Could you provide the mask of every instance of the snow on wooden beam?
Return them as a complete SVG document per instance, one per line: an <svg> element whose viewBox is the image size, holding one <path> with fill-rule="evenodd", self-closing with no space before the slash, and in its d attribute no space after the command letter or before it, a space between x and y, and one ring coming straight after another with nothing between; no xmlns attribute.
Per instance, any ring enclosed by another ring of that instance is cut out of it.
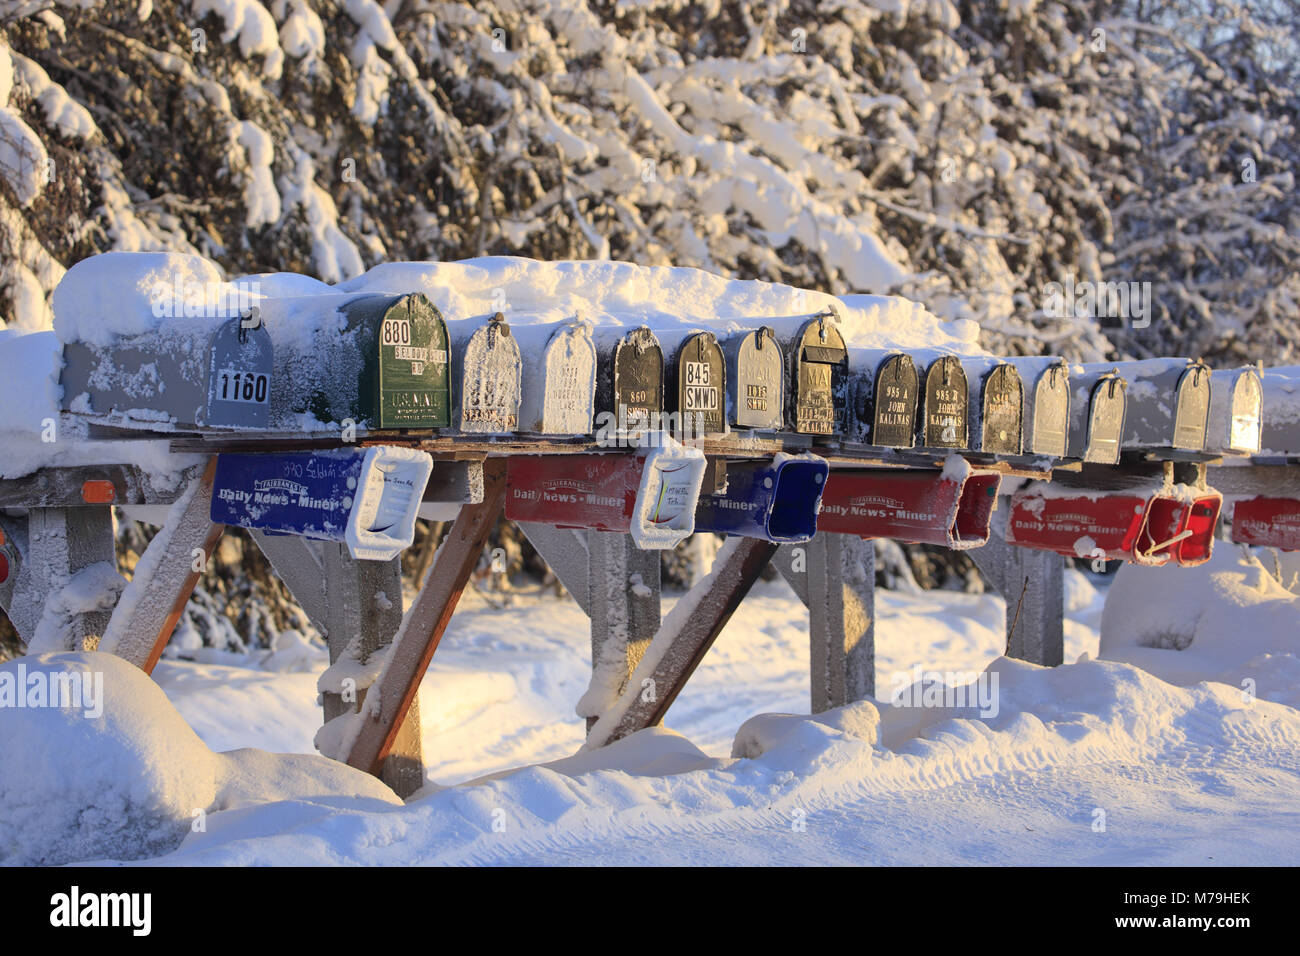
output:
<svg viewBox="0 0 1300 956"><path fill-rule="evenodd" d="M589 560L586 537L584 533L569 529L531 522L515 522L519 528L580 607L584 613L590 615L588 564Z"/></svg>
<svg viewBox="0 0 1300 956"><path fill-rule="evenodd" d="M377 681L379 697L378 715L363 721L348 749L345 763L379 777L384 759L392 752L420 684L503 507L506 482L506 459L488 459L485 463L483 502L464 506L439 550L433 565L389 649L384 668Z"/></svg>
<svg viewBox="0 0 1300 956"><path fill-rule="evenodd" d="M777 544L760 539L732 537L718 554L712 571L679 601L661 626L616 703L603 714L590 729L584 750L595 749L660 722L776 551Z"/></svg>
<svg viewBox="0 0 1300 956"><path fill-rule="evenodd" d="M133 578L123 593L100 644L99 650L114 653L150 673L156 665L196 585L222 534L223 526L212 522L210 511L216 460L213 456L204 472L193 480L187 490L172 506L166 522L154 537L137 564Z"/></svg>

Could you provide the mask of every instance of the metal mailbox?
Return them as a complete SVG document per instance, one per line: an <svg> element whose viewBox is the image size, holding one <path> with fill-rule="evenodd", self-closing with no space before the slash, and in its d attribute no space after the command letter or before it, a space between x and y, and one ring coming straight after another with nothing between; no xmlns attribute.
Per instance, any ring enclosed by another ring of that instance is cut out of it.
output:
<svg viewBox="0 0 1300 956"><path fill-rule="evenodd" d="M275 349L271 420L276 429L297 431L305 427L299 417L308 415L308 427L335 425L351 421L359 428L370 430L442 428L450 425L449 356L447 327L440 312L421 294L305 297L304 303L323 313L314 324L304 323L311 331L272 324L270 330Z"/></svg>
<svg viewBox="0 0 1300 956"><path fill-rule="evenodd" d="M268 424L272 385L272 342L265 327L243 328L240 316L216 323L211 319L174 319L158 333L120 338L111 347L74 342L64 344L60 384L63 389L62 410L123 427L192 429L230 427L263 428Z"/></svg>
<svg viewBox="0 0 1300 956"><path fill-rule="evenodd" d="M673 393L673 401L676 425L674 431L680 436L691 438L726 432L726 373L723 353L713 332L699 331L687 335L673 354L669 376L676 386Z"/></svg>
<svg viewBox="0 0 1300 956"><path fill-rule="evenodd" d="M497 312L483 325L471 320L451 324L451 333L456 359L453 365L453 391L456 397L451 426L464 433L481 434L507 434L518 430L521 399L522 363L519 348L502 313Z"/></svg>
<svg viewBox="0 0 1300 956"><path fill-rule="evenodd" d="M701 451L678 446L647 449L631 454L557 455L513 456L508 460L505 514L509 520L630 534L639 549L667 549L694 532L695 514L707 462Z"/></svg>
<svg viewBox="0 0 1300 956"><path fill-rule="evenodd" d="M432 458L422 451L388 446L374 446L367 449L334 449L322 451L255 454L219 454L215 472L210 517L217 523L345 542L354 559L389 560L411 544L421 499L432 468Z"/></svg>
<svg viewBox="0 0 1300 956"><path fill-rule="evenodd" d="M554 326L516 326L513 331L521 352L529 355L540 354L540 361L529 364L523 376L523 388L519 414L519 430L535 434L576 436L591 434L593 425L596 367L596 353L589 326L581 322L569 322Z"/></svg>
<svg viewBox="0 0 1300 956"><path fill-rule="evenodd" d="M1205 451L1217 454L1256 454L1261 448L1262 407L1263 396L1259 375L1253 367L1212 371L1210 381L1210 406L1206 426Z"/></svg>
<svg viewBox="0 0 1300 956"><path fill-rule="evenodd" d="M855 381L853 392L853 416L848 428L857 440L874 446L905 449L914 447L916 439L916 421L920 383L917 368L911 356L903 352L875 350L851 350L852 375Z"/></svg>
<svg viewBox="0 0 1300 956"><path fill-rule="evenodd" d="M988 454L1018 456L1022 453L1024 393L1019 372L1007 362L995 358L974 357L962 359L962 366L968 382L968 412L969 448Z"/></svg>
<svg viewBox="0 0 1300 956"><path fill-rule="evenodd" d="M1160 566L1172 562L1190 567L1208 561L1222 499L1214 489L1193 489L1183 485L1149 485L1101 493L1086 490L1032 486L1011 496L1007 541L1016 545L1075 557L1125 561L1148 566Z"/></svg>
<svg viewBox="0 0 1300 956"><path fill-rule="evenodd" d="M785 394L784 389L785 369L783 352L772 328L766 326L757 330L740 332L727 337L722 344L725 360L725 376L727 387L728 419L731 425L740 428L779 431L784 429Z"/></svg>
<svg viewBox="0 0 1300 956"><path fill-rule="evenodd" d="M955 356L948 355L939 358L930 364L925 376L920 426L920 445L926 448L941 449L963 449L969 447L970 412L967 379L960 360Z"/></svg>
<svg viewBox="0 0 1300 956"><path fill-rule="evenodd" d="M1070 382L1073 392L1070 402L1070 421L1068 457L1091 463L1115 464L1119 461L1125 422L1127 403L1126 395L1127 383L1112 367L1075 365L1070 370Z"/></svg>
<svg viewBox="0 0 1300 956"><path fill-rule="evenodd" d="M1268 368L1260 375L1263 394L1262 415L1261 453L1271 457L1300 458L1300 366Z"/></svg>
<svg viewBox="0 0 1300 956"><path fill-rule="evenodd" d="M906 542L940 544L954 550L966 550L986 544L1001 478L999 471L972 469L964 465L935 472L870 470L862 471L833 471L828 479L817 526L820 531L855 535L866 538L887 538Z"/></svg>
<svg viewBox="0 0 1300 956"><path fill-rule="evenodd" d="M1205 449L1206 425L1211 396L1210 371L1202 362L1186 359L1153 359L1144 361L1117 363L1117 371L1127 382L1127 410L1123 444L1125 449L1149 450L1170 449L1200 452Z"/></svg>
<svg viewBox="0 0 1300 956"><path fill-rule="evenodd" d="M727 462L725 493L700 495L695 517L696 531L752 537L783 543L797 543L809 540L816 532L818 515L829 468L826 460L812 455L794 456L780 454L770 461Z"/></svg>
<svg viewBox="0 0 1300 956"><path fill-rule="evenodd" d="M648 327L642 326L629 331L601 329L596 332L596 344L599 361L597 372L597 419L609 418L614 429L621 433L631 433L660 428L664 401L664 361L662 348L654 332Z"/></svg>
<svg viewBox="0 0 1300 956"><path fill-rule="evenodd" d="M1300 550L1300 498L1257 496L1238 500L1234 504L1231 531L1232 540L1236 543L1277 548L1286 551Z"/></svg>
<svg viewBox="0 0 1300 956"><path fill-rule="evenodd" d="M1025 408L1023 420L1023 453L1031 455L1039 455L1062 458L1067 456L1070 415L1070 386L1068 366L1063 359L1052 357L1019 357L1007 360L1020 374L1024 390Z"/></svg>
<svg viewBox="0 0 1300 956"><path fill-rule="evenodd" d="M833 313L824 313L803 324L788 350L787 359L790 368L789 421L796 433L828 436L842 433L848 398L848 353L843 339L835 324Z"/></svg>

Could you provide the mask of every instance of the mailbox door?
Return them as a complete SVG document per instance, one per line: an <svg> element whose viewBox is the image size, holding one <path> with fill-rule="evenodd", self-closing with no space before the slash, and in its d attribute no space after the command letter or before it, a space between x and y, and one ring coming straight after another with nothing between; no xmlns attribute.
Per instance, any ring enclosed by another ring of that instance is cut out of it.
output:
<svg viewBox="0 0 1300 956"><path fill-rule="evenodd" d="M824 317L806 323L797 340L794 357L795 375L792 385L794 390L794 427L797 434L836 435L842 430L843 416L848 397L848 356L843 339L833 324Z"/></svg>
<svg viewBox="0 0 1300 956"><path fill-rule="evenodd" d="M986 377L983 386L983 430L981 450L996 454L1019 455L1022 450L1023 394L1021 379L1015 368L1007 363L996 366Z"/></svg>
<svg viewBox="0 0 1300 956"><path fill-rule="evenodd" d="M1035 387L1033 407L1032 446L1028 449L1029 453L1057 457L1066 457L1068 447L1069 407L1070 393L1067 367L1063 364L1052 366L1040 376Z"/></svg>
<svg viewBox="0 0 1300 956"><path fill-rule="evenodd" d="M1179 379L1173 437L1173 448L1200 451L1205 449L1206 429L1210 400L1210 372L1205 366L1197 364L1187 368Z"/></svg>
<svg viewBox="0 0 1300 956"><path fill-rule="evenodd" d="M462 359L461 432L498 434L515 431L518 427L518 417L521 394L521 359L517 343L499 312L488 324L474 332L467 343Z"/></svg>
<svg viewBox="0 0 1300 956"><path fill-rule="evenodd" d="M720 433L725 430L725 366L722 353L712 333L705 332L690 336L684 341L679 350L676 364L678 381L677 406L679 434L692 437Z"/></svg>
<svg viewBox="0 0 1300 956"><path fill-rule="evenodd" d="M542 405L541 432L547 434L584 435L591 433L593 416L596 362L595 348L589 336L572 326L556 330L547 346L544 365L544 391Z"/></svg>
<svg viewBox="0 0 1300 956"><path fill-rule="evenodd" d="M912 448L915 442L916 427L915 420L918 401L919 379L915 364L909 355L901 354L888 357L879 366L872 386L873 404L872 431L869 440L872 445L896 448Z"/></svg>
<svg viewBox="0 0 1300 956"><path fill-rule="evenodd" d="M782 351L771 330L764 328L748 334L743 337L737 353L734 389L734 423L737 427L776 430L783 429L784 390L784 365Z"/></svg>
<svg viewBox="0 0 1300 956"><path fill-rule="evenodd" d="M647 327L641 327L627 334L617 345L614 355L614 411L618 428L633 431L657 427L663 408L663 387L664 367L662 350L653 332Z"/></svg>
<svg viewBox="0 0 1300 956"><path fill-rule="evenodd" d="M1106 377L1099 380L1092 391L1089 405L1087 439L1083 460L1091 463L1116 464L1119 460L1126 413L1126 381L1117 377Z"/></svg>
<svg viewBox="0 0 1300 956"><path fill-rule="evenodd" d="M264 325L248 329L241 328L241 318L234 318L222 325L213 333L209 349L208 388L205 422L208 427L265 428L269 421L273 367L273 354L270 336Z"/></svg>
<svg viewBox="0 0 1300 956"><path fill-rule="evenodd" d="M1258 452L1261 446L1262 404L1262 391L1258 377L1253 371L1245 370L1235 378L1231 399L1228 448L1235 451Z"/></svg>
<svg viewBox="0 0 1300 956"><path fill-rule="evenodd" d="M381 429L447 427L450 423L448 336L441 314L421 293L397 299L383 314L378 332L378 413L373 426Z"/></svg>
<svg viewBox="0 0 1300 956"><path fill-rule="evenodd" d="M926 375L924 402L923 445L929 448L966 448L968 444L968 394L966 377L959 360L954 356L946 356L932 363Z"/></svg>

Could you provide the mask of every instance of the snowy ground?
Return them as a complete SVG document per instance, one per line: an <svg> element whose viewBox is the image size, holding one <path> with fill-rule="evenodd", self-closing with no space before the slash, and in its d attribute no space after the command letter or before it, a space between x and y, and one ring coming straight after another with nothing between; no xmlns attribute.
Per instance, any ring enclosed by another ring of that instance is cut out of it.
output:
<svg viewBox="0 0 1300 956"><path fill-rule="evenodd" d="M87 722L52 711L0 711L0 763L31 770L0 781L0 805L51 828L39 845L0 818L0 859L37 861L59 837L54 819L79 820L81 847L68 858L124 858L139 833L165 819L186 842L158 862L191 864L388 863L1262 864L1293 864L1300 847L1300 665L1295 628L1300 601L1226 546L1205 570L1125 570L1104 596L1072 575L1065 666L1048 670L1000 658L1002 601L992 595L878 593L878 688L886 696L900 671L983 671L999 680L996 715L959 708L907 708L864 702L813 719L794 716L807 708L806 615L784 582L762 583L744 604L669 715L672 730L648 731L601 751L577 754L583 729L571 709L587 680L587 624L568 599L529 597L499 611L471 592L453 622L421 691L425 754L433 782L401 807L362 776L314 757L277 758L234 747L309 754L320 716L313 699L319 661L298 672L166 660L155 674L166 696L126 664L109 668L106 736L83 762ZM1181 609L1154 648L1143 615L1158 604ZM207 808L205 831L189 832L195 806ZM161 762L157 753L190 754Z"/></svg>

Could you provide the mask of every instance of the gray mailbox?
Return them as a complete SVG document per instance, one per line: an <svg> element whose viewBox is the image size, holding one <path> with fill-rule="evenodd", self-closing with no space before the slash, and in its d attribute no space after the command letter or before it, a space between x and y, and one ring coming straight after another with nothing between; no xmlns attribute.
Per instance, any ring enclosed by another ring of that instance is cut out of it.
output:
<svg viewBox="0 0 1300 956"><path fill-rule="evenodd" d="M926 372L922 393L922 411L919 424L921 446L934 449L964 449L969 447L969 399L967 379L959 358L948 354L933 361Z"/></svg>
<svg viewBox="0 0 1300 956"><path fill-rule="evenodd" d="M790 423L796 433L816 435L835 435L842 432L848 398L848 354L843 338L836 327L833 313L824 313L804 323L788 350Z"/></svg>
<svg viewBox="0 0 1300 956"><path fill-rule="evenodd" d="M724 356L714 334L707 331L695 331L686 335L672 353L673 357L667 372L668 380L675 383L671 412L676 414L676 433L688 437L699 437L726 432L726 380Z"/></svg>
<svg viewBox="0 0 1300 956"><path fill-rule="evenodd" d="M920 379L915 363L909 354L895 350L851 349L850 354L851 400L851 414L847 428L856 440L873 446L905 449L915 446L916 420L920 390Z"/></svg>
<svg viewBox="0 0 1300 956"><path fill-rule="evenodd" d="M1210 371L1204 363L1189 359L1154 359L1143 361L1117 363L1117 371L1127 382L1127 415L1123 447L1139 450L1169 449L1199 452L1204 451L1211 392Z"/></svg>
<svg viewBox="0 0 1300 956"><path fill-rule="evenodd" d="M576 436L590 434L593 426L596 362L596 354L589 325L575 321L558 324L536 325L515 325L513 332L521 353L541 358L530 360L523 376L523 388L519 417L519 430L535 434Z"/></svg>
<svg viewBox="0 0 1300 956"><path fill-rule="evenodd" d="M1263 396L1261 454L1274 457L1300 458L1300 366L1265 368L1260 377Z"/></svg>
<svg viewBox="0 0 1300 956"><path fill-rule="evenodd" d="M595 331L595 340L598 356L596 401L598 421L606 416L613 420L608 427L598 425L598 431L634 432L661 427L664 401L664 365L663 352L655 333L648 327L643 326L629 330L621 328L600 328Z"/></svg>
<svg viewBox="0 0 1300 956"><path fill-rule="evenodd" d="M1115 464L1119 461L1127 408L1126 383L1112 365L1072 365L1070 372L1071 397L1068 457L1092 463Z"/></svg>
<svg viewBox="0 0 1300 956"><path fill-rule="evenodd" d="M1206 428L1206 451L1217 454L1256 454L1261 447L1262 405L1263 397L1259 374L1254 367L1248 367L1216 370L1211 373L1210 396L1210 408Z"/></svg>
<svg viewBox="0 0 1300 956"><path fill-rule="evenodd" d="M1023 414L1024 399L1021 378L1014 366L1000 359L989 357L969 357L961 360L968 386L969 448L989 454L1019 456L1022 452Z"/></svg>
<svg viewBox="0 0 1300 956"><path fill-rule="evenodd" d="M730 335L723 342L729 421L734 427L775 431L783 431L785 402L784 387L785 370L783 353L772 328L764 327L754 331L744 331Z"/></svg>
<svg viewBox="0 0 1300 956"><path fill-rule="evenodd" d="M521 395L521 358L519 348L502 313L497 312L484 325L475 320L451 323L449 327L453 348L453 404L452 427L470 434L506 434L518 430Z"/></svg>
<svg viewBox="0 0 1300 956"><path fill-rule="evenodd" d="M1017 357L1006 360L1019 371L1024 391L1023 450L1025 454L1062 458L1067 456L1070 409L1070 386L1068 365L1063 359L1056 357Z"/></svg>
<svg viewBox="0 0 1300 956"><path fill-rule="evenodd" d="M267 427L272 387L272 344L265 326L243 328L240 316L223 320L208 318L177 318L155 333L121 338L108 347L75 342L64 344L60 384L63 389L62 410L115 425L139 428Z"/></svg>

